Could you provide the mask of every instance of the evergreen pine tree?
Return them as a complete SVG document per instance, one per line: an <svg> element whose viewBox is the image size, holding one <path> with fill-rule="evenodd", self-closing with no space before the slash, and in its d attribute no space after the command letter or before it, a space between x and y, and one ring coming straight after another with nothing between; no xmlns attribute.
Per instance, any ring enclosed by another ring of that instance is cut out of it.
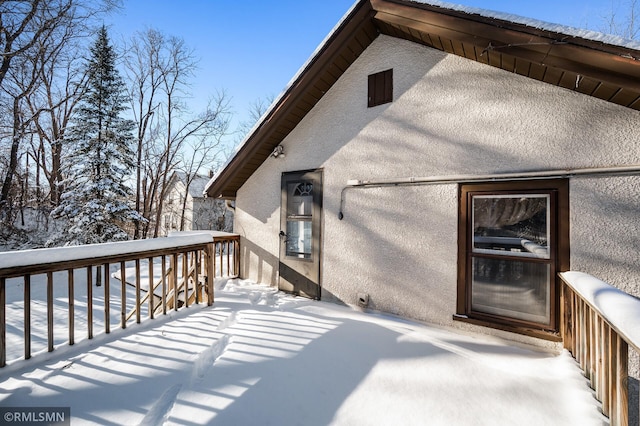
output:
<svg viewBox="0 0 640 426"><path fill-rule="evenodd" d="M134 169L135 154L132 148L134 123L121 117L125 109L126 99L123 82L116 68L116 54L110 43L106 29L103 25L90 51L91 55L88 64L88 86L67 135L70 146L69 155L65 158L67 178L59 207L52 213L55 217L67 219L68 225L54 243L72 245L124 240L129 238L122 226L137 220L145 220L130 206L131 190L126 184L127 177Z"/></svg>

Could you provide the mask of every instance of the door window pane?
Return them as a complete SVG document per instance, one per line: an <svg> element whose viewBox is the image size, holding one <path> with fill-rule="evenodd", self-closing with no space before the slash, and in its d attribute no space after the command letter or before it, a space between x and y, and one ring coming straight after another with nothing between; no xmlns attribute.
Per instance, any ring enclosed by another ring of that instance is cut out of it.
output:
<svg viewBox="0 0 640 426"><path fill-rule="evenodd" d="M287 221L287 231L286 254L287 256L291 256L308 259L311 259L312 235L312 220L297 220L295 221Z"/></svg>
<svg viewBox="0 0 640 426"><path fill-rule="evenodd" d="M550 255L549 246L550 224L549 216L550 212L550 198L548 194L530 194L524 195L510 194L508 195L475 195L472 200L473 239L473 253L479 253L502 254L512 256L545 258L549 259Z"/></svg>
<svg viewBox="0 0 640 426"><path fill-rule="evenodd" d="M289 183L287 186L287 193L286 244L286 255L306 259L311 259L312 255L312 236L313 194L313 183L308 181Z"/></svg>
<svg viewBox="0 0 640 426"><path fill-rule="evenodd" d="M313 198L313 186L312 182L300 182L296 183L289 183L288 186L287 211L287 218L293 218L303 216L310 217L312 216Z"/></svg>
<svg viewBox="0 0 640 426"><path fill-rule="evenodd" d="M546 324L550 324L550 265L546 263L535 263L527 260L503 259L474 257L472 263L472 311L504 316L516 319Z"/></svg>

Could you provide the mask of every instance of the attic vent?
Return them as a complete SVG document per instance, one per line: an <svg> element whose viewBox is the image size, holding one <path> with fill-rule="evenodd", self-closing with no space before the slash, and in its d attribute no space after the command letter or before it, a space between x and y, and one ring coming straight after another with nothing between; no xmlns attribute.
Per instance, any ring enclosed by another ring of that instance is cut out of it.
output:
<svg viewBox="0 0 640 426"><path fill-rule="evenodd" d="M393 68L385 71L379 72L368 76L368 107L372 107L392 102L393 94Z"/></svg>

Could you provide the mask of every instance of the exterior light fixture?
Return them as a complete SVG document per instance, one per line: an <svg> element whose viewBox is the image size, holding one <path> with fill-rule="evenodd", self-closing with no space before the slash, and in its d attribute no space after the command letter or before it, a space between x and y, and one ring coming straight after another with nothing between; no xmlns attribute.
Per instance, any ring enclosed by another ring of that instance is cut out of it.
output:
<svg viewBox="0 0 640 426"><path fill-rule="evenodd" d="M284 147L282 145L278 145L273 151L271 154L272 157L276 158L281 157L285 157L284 151Z"/></svg>

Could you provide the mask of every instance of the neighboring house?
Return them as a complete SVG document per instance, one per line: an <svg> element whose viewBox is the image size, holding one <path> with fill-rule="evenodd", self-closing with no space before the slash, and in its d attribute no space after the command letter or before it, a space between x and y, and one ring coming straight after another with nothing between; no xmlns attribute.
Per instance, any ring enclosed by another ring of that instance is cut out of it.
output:
<svg viewBox="0 0 640 426"><path fill-rule="evenodd" d="M236 201L234 232L241 234L241 276L309 297L370 308L437 324L501 334L505 331L557 341L560 309L557 272L573 269L588 273L640 297L640 43L480 10L399 0L359 0L329 35L255 127L225 167L207 184L208 196Z"/></svg>
<svg viewBox="0 0 640 426"><path fill-rule="evenodd" d="M161 228L161 235L166 235L174 231L211 230L228 231L232 230L233 214L225 205L225 201L207 198L203 195L205 187L210 178L205 176L197 175L188 179L186 174L181 172L174 172L169 181L164 201Z"/></svg>

